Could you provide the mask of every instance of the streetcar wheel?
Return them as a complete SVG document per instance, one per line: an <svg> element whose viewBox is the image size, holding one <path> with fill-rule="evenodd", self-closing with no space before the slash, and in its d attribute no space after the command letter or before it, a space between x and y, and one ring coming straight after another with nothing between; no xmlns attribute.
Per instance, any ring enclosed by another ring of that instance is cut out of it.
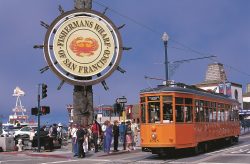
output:
<svg viewBox="0 0 250 164"><path fill-rule="evenodd" d="M204 153L208 152L209 149L208 144L209 143L204 143Z"/></svg>
<svg viewBox="0 0 250 164"><path fill-rule="evenodd" d="M198 145L193 148L192 149L193 154L195 155L199 154L199 150Z"/></svg>
<svg viewBox="0 0 250 164"><path fill-rule="evenodd" d="M237 136L238 137L234 137L234 140L236 143L239 142L239 137Z"/></svg>
<svg viewBox="0 0 250 164"><path fill-rule="evenodd" d="M160 153L157 155L161 158L163 158L167 156L167 154L165 153Z"/></svg>

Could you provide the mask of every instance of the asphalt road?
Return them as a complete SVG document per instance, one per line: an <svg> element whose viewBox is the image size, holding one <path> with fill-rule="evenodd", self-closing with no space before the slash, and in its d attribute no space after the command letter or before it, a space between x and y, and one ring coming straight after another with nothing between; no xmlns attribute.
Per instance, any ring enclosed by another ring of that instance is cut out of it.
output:
<svg viewBox="0 0 250 164"><path fill-rule="evenodd" d="M38 153L29 151L21 152L8 152L0 153L0 164L76 164L80 163L89 164L109 164L142 163L148 164L155 163L189 164L222 164L226 163L243 164L250 164L250 133L240 136L239 142L232 146L228 147L218 148L210 152L202 154L196 155L189 155L189 153L183 152L177 152L174 156L170 156L162 158L157 155L153 155L148 152L143 152L139 149L130 152L124 151L120 151L117 153L112 153L108 155L102 152L95 153L91 152L87 154L86 158L82 159L77 158L73 157L73 154L67 149L62 149L51 152L44 152Z"/></svg>

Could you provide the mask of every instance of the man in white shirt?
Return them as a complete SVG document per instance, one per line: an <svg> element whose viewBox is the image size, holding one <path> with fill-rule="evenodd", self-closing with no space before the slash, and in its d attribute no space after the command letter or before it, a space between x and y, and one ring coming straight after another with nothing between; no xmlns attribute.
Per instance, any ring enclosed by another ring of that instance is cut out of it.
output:
<svg viewBox="0 0 250 164"><path fill-rule="evenodd" d="M77 156L78 156L78 150L77 137L76 133L78 129L77 126L77 124L73 124L73 127L71 131L72 141L72 152L74 153L74 157Z"/></svg>

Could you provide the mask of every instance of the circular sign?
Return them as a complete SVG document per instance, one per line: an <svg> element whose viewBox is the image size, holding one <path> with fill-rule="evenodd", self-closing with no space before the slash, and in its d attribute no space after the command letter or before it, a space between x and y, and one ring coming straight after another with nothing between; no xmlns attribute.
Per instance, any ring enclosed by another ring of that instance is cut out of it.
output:
<svg viewBox="0 0 250 164"><path fill-rule="evenodd" d="M121 59L122 47L121 37L117 28L105 15L95 11L85 9L83 10L72 10L61 15L53 21L48 30L45 37L44 50L45 58L52 71L61 79L73 85L82 85L84 86L96 84L101 82L109 76L116 70Z"/></svg>

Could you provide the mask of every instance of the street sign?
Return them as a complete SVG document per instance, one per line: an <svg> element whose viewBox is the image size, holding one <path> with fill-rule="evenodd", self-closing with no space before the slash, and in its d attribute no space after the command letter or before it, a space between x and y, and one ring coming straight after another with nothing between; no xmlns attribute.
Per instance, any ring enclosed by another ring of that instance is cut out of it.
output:
<svg viewBox="0 0 250 164"><path fill-rule="evenodd" d="M116 101L118 103L127 103L127 99L124 97L120 98L117 98Z"/></svg>

